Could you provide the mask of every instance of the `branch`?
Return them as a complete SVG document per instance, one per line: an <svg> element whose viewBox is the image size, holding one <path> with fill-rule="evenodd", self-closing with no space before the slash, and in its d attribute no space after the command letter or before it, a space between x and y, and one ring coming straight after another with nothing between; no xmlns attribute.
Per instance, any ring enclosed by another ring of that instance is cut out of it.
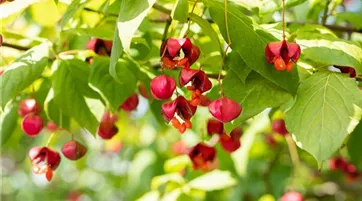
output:
<svg viewBox="0 0 362 201"><path fill-rule="evenodd" d="M362 29L357 29L352 27L348 27L335 25L322 25L334 31L338 31L351 33L353 32L362 33ZM299 25L316 24L317 26L317 23L313 23L297 22L290 22L286 24L290 25L295 24Z"/></svg>
<svg viewBox="0 0 362 201"><path fill-rule="evenodd" d="M8 42L4 42L3 41L2 46L11 48L23 51L25 51L31 48L32 47L27 47L14 44L6 43Z"/></svg>
<svg viewBox="0 0 362 201"><path fill-rule="evenodd" d="M154 9L164 13L170 15L172 11L170 9L166 8L161 5L157 3L156 2L153 6Z"/></svg>
<svg viewBox="0 0 362 201"><path fill-rule="evenodd" d="M154 9L159 11L168 15L170 15L172 11L171 10L167 8L162 6L162 5L155 3L153 6ZM101 11L92 9L93 8L84 7L83 10L91 12L94 12L100 14L106 14ZM118 14L111 13L107 13L107 15L112 16L118 17Z"/></svg>

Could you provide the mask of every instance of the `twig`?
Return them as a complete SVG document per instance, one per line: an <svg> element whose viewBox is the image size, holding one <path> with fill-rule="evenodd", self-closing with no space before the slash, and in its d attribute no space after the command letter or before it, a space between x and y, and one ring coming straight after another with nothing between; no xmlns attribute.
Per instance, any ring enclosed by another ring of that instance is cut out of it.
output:
<svg viewBox="0 0 362 201"><path fill-rule="evenodd" d="M324 10L324 11L321 22L323 26L324 24L325 26L328 17L328 13L329 5L331 2L331 0L326 0L326 4Z"/></svg>
<svg viewBox="0 0 362 201"><path fill-rule="evenodd" d="M289 150L293 164L296 168L298 168L300 164L300 162L296 146L293 140L290 135L291 134L287 134L285 137Z"/></svg>
<svg viewBox="0 0 362 201"><path fill-rule="evenodd" d="M165 28L163 34L162 41L163 41L167 38L168 30L172 22L172 18L170 17L169 17L166 22Z"/></svg>
<svg viewBox="0 0 362 201"><path fill-rule="evenodd" d="M154 9L164 13L170 15L172 11L170 9L166 8L161 5L157 3L156 2L153 6Z"/></svg>
<svg viewBox="0 0 362 201"><path fill-rule="evenodd" d="M355 32L362 33L362 29L358 29L350 27L341 26L335 25L323 25L326 27L334 31L340 31L350 33ZM295 24L299 25L316 24L317 26L317 23L313 23L297 22L289 22L288 25Z"/></svg>
<svg viewBox="0 0 362 201"><path fill-rule="evenodd" d="M4 42L3 41L2 46L7 47L8 47L19 50L25 51L30 49L31 47L22 46L14 44L6 43L8 42Z"/></svg>

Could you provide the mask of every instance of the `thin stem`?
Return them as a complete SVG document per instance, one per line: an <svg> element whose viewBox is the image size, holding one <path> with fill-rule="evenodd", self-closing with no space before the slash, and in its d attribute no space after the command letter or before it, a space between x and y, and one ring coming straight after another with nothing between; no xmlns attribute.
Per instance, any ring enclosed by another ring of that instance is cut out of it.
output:
<svg viewBox="0 0 362 201"><path fill-rule="evenodd" d="M46 147L49 147L51 141L56 133L57 132L53 132L48 139L47 144L46 142Z"/></svg>
<svg viewBox="0 0 362 201"><path fill-rule="evenodd" d="M162 41L166 40L168 33L169 28L172 22L172 18L170 17L169 17L166 22L165 28L163 34Z"/></svg>
<svg viewBox="0 0 362 201"><path fill-rule="evenodd" d="M2 46L11 48L19 50L25 51L31 48L32 47L29 47L21 46L5 42L4 43L3 41Z"/></svg>
<svg viewBox="0 0 362 201"><path fill-rule="evenodd" d="M224 93L222 87L221 80L221 76L223 68L225 64L225 62L226 54L230 46L228 43L227 47L226 47L224 52L223 55L222 63L221 63L219 71L218 78L217 78L220 89L220 92L223 97L224 95Z"/></svg>
<svg viewBox="0 0 362 201"><path fill-rule="evenodd" d="M189 17L188 20L188 27L186 32L184 36L185 38L187 36L190 31L191 21ZM197 3L198 3L198 0L196 0L192 8L191 13L193 13Z"/></svg>
<svg viewBox="0 0 362 201"><path fill-rule="evenodd" d="M291 134L287 134L285 137L291 157L293 164L295 167L299 167L300 163L300 162L296 146L293 140L290 135Z"/></svg>
<svg viewBox="0 0 362 201"><path fill-rule="evenodd" d="M82 51L85 51L80 49L76 49L74 50L70 50L62 52L59 53L58 56L63 56L72 54L76 54Z"/></svg>
<svg viewBox="0 0 362 201"><path fill-rule="evenodd" d="M172 11L170 9L166 8L161 5L157 3L156 2L153 6L154 9L164 13L170 15Z"/></svg>
<svg viewBox="0 0 362 201"><path fill-rule="evenodd" d="M231 45L231 41L229 32L228 21L228 0L224 0L224 5L225 13L224 11L225 17L224 15L225 19L226 32L227 34L228 43L229 47Z"/></svg>
<svg viewBox="0 0 362 201"><path fill-rule="evenodd" d="M224 92L223 91L221 81L221 76L223 68L225 64L225 62L226 54L232 42L231 41L229 32L228 21L228 0L224 0L224 14L226 31L228 43L227 46L224 51L223 56L222 62L219 70L218 81L219 86L220 88L220 92L222 96L224 96Z"/></svg>
<svg viewBox="0 0 362 201"><path fill-rule="evenodd" d="M324 10L324 11L321 22L323 26L324 24L325 26L328 16L329 5L331 2L331 0L326 0L326 4Z"/></svg>
<svg viewBox="0 0 362 201"><path fill-rule="evenodd" d="M282 34L283 40L285 40L285 36L286 38L285 33L285 0L282 0L282 29L283 33Z"/></svg>

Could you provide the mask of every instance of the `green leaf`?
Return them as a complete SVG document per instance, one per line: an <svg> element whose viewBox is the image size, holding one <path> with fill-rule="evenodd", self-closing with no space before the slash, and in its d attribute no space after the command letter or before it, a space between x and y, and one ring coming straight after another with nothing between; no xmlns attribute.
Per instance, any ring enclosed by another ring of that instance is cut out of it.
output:
<svg viewBox="0 0 362 201"><path fill-rule="evenodd" d="M60 26L63 30L64 27L68 22L74 15L82 6L87 1L83 1L83 3L81 3L81 0L73 0L70 5L69 5L60 22Z"/></svg>
<svg viewBox="0 0 362 201"><path fill-rule="evenodd" d="M231 73L236 75L244 85L248 76L252 71L252 69L248 67L239 55L238 53L233 51L227 55L225 63L225 68L232 72Z"/></svg>
<svg viewBox="0 0 362 201"><path fill-rule="evenodd" d="M172 182L180 185L185 183L185 181L183 177L178 173L173 173L171 174L167 174L153 177L152 181L151 182L151 189L157 190L155 189L157 189L161 186L170 182Z"/></svg>
<svg viewBox="0 0 362 201"><path fill-rule="evenodd" d="M54 1L50 1L48 0L46 1L38 1L38 3L34 4L30 7L31 15L31 19L37 23L38 24L42 26L54 28L56 27L54 26L60 18L61 16L57 6Z"/></svg>
<svg viewBox="0 0 362 201"><path fill-rule="evenodd" d="M181 155L167 160L164 164L164 168L165 172L179 172L186 168L186 166L190 165L191 163L190 158L186 155Z"/></svg>
<svg viewBox="0 0 362 201"><path fill-rule="evenodd" d="M122 103L135 91L137 81L133 73L127 68L127 64L119 62L117 66L118 77L123 83L116 82L109 73L108 69L109 63L109 57L93 57L93 63L91 67L89 81L90 85L94 90L98 92L107 104L113 111L117 110ZM122 60L126 62L128 61Z"/></svg>
<svg viewBox="0 0 362 201"><path fill-rule="evenodd" d="M183 23L187 22L188 14L188 0L177 0L177 3L176 3L171 15L172 15L172 19L180 21L182 23Z"/></svg>
<svg viewBox="0 0 362 201"><path fill-rule="evenodd" d="M281 0L245 0L241 1L237 1L237 3L246 8L249 10L252 10L259 11L259 15L262 16L282 9L282 5ZM287 0L285 6L286 4L286 8L289 8L303 3L308 0Z"/></svg>
<svg viewBox="0 0 362 201"><path fill-rule="evenodd" d="M51 120L57 125L62 128L69 129L70 127L70 118L63 113L62 112L61 108L56 104L55 105L54 99L50 99L49 101L47 100L44 105L44 109L46 113L48 118Z"/></svg>
<svg viewBox="0 0 362 201"><path fill-rule="evenodd" d="M2 114L1 113L0 120L0 134L1 132L0 139L1 145L5 144L10 137L14 132L16 128L18 125L17 121L19 116L18 115L17 111L18 107L18 104L16 104L12 103L7 106Z"/></svg>
<svg viewBox="0 0 362 201"><path fill-rule="evenodd" d="M310 38L314 36L310 35L309 34L308 38L304 38L298 37L297 42L301 47L302 51L302 55L304 59L308 59L314 61L318 61L318 63L325 64L325 66L334 65L346 66L353 67L357 72L357 74L362 74L362 49L357 45L351 42L346 41L330 37L319 35L320 39L316 39Z"/></svg>
<svg viewBox="0 0 362 201"><path fill-rule="evenodd" d="M85 128L91 133L95 135L97 128L98 124L97 120L90 110L86 102L84 97L87 91L91 91L88 86L87 78L88 80L89 69L87 65L82 66L80 63L84 63L79 60L60 60L56 61L57 65L52 77L52 84L54 92L54 99L55 103L65 115L73 117L81 126ZM80 79L80 76L84 76L86 80ZM84 74L84 70L88 70L88 74Z"/></svg>
<svg viewBox="0 0 362 201"><path fill-rule="evenodd" d="M350 158L353 164L355 164L358 168L362 168L362 155L361 153L362 149L361 145L362 139L362 120L356 127L352 133L351 134L347 144L347 147Z"/></svg>
<svg viewBox="0 0 362 201"><path fill-rule="evenodd" d="M117 22L118 31L118 35L121 41L123 48L127 51L129 51L132 38L134 34L137 30L141 23L148 13L149 11L152 7L156 0L121 0L121 5Z"/></svg>
<svg viewBox="0 0 362 201"><path fill-rule="evenodd" d="M226 171L214 170L194 179L188 183L189 187L201 190L208 191L220 190L228 188L233 186L237 184L237 183L236 179L232 177L230 172Z"/></svg>
<svg viewBox="0 0 362 201"><path fill-rule="evenodd" d="M112 47L110 59L109 72L110 74L116 81L121 83L121 80L118 78L116 66L118 62L119 59L123 53L123 47L119 37L118 36L118 32L119 32L117 27L115 27L115 31L113 40L112 45Z"/></svg>
<svg viewBox="0 0 362 201"><path fill-rule="evenodd" d="M362 23L361 19L362 17L362 13L346 12L340 12L342 13L337 13L337 19L342 20L344 20L351 24L354 27L358 29L362 29Z"/></svg>
<svg viewBox="0 0 362 201"><path fill-rule="evenodd" d="M246 64L249 67L264 77L281 87L292 93L296 92L299 82L297 70L295 67L292 72L280 71L276 71L272 65L267 63L265 56L265 48L267 44L271 39L276 40L272 35L264 30L254 21L243 13L241 9L232 3L229 3L228 8L228 24L231 41L231 49L239 53L239 54ZM224 12L224 3L218 0L214 1L209 0L205 0L205 5L209 8L212 19L216 22L222 33L225 40L227 41Z"/></svg>
<svg viewBox="0 0 362 201"><path fill-rule="evenodd" d="M16 1L9 3L5 4L5 3L1 5L0 19L3 19L9 17L9 16L19 12L26 8L35 3L39 3L39 1L37 0L30 0L26 1Z"/></svg>
<svg viewBox="0 0 362 201"><path fill-rule="evenodd" d="M290 110L287 111L285 119L287 127L299 147L305 150L315 157L318 162L324 161L338 149L342 144L347 135L353 131L361 117L362 111L362 92L357 86L354 79L349 78L339 73L325 72L318 72L302 82L298 90L295 103Z"/></svg>
<svg viewBox="0 0 362 201"><path fill-rule="evenodd" d="M215 42L220 49L220 55L223 55L223 48L220 42L218 35L215 30L214 30L209 22L201 17L193 13L189 13L189 16L192 21L198 24L205 34L206 34L210 37L211 41Z"/></svg>
<svg viewBox="0 0 362 201"><path fill-rule="evenodd" d="M242 122L252 117L270 107L277 107L285 103L293 97L285 90L279 87L261 76L254 71L250 73L245 82L236 74L240 71L235 65L225 78L223 82L223 87L225 95L230 98L240 103L243 109L240 116L235 120L231 123L224 125L228 133L234 128L238 126Z"/></svg>
<svg viewBox="0 0 362 201"><path fill-rule="evenodd" d="M49 51L48 46L45 42L44 44L39 45L32 48L26 52L20 57L14 61L11 65L6 68L6 70L0 78L0 98L1 96L0 103L1 107L4 108L7 102L9 101L19 93L30 85L37 79L40 77L48 61L48 57Z"/></svg>

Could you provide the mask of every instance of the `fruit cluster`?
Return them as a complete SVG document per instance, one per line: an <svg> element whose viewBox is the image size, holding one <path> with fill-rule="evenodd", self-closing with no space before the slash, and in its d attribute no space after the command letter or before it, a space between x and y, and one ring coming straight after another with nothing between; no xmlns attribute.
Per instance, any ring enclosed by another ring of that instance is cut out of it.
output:
<svg viewBox="0 0 362 201"><path fill-rule="evenodd" d="M150 84L152 97L158 100L166 100L171 98L176 90L176 97L171 101L163 103L161 107L163 117L166 122L169 123L181 133L184 133L188 128L192 128L191 119L196 112L198 106L208 106L209 112L218 120L211 120L217 124L223 127L223 122L230 122L240 115L242 108L238 103L226 97L222 93L222 97L211 102L204 94L212 88L212 83L205 72L201 69L191 69L192 64L196 62L200 54L200 50L197 46L193 44L189 38L170 38L162 42L160 50L160 62L162 70L169 69L181 68L178 78L179 86L183 87L192 92L191 99L187 100L185 97L178 94L176 88L176 82L173 77L162 74L153 78ZM215 148L207 145L203 143L199 143L190 150L189 155L193 163L195 169L200 169L207 170L212 165L215 158L216 152ZM231 136L227 136L222 127L221 131L210 131L209 135L216 133L219 135L220 141L225 150L230 152L236 150L240 145L240 139L241 131L232 132Z"/></svg>
<svg viewBox="0 0 362 201"><path fill-rule="evenodd" d="M346 180L351 182L355 181L360 178L360 174L356 167L356 166L349 162L345 159L341 157L336 157L329 160L329 167L331 171L336 171L338 170L343 172L346 176Z"/></svg>
<svg viewBox="0 0 362 201"><path fill-rule="evenodd" d="M59 165L61 160L60 154L56 151L47 146L43 147L33 147L29 152L29 156L33 166L33 172L36 174L45 174L46 179L49 181L52 179L53 173ZM44 125L44 121L40 114L42 110L41 107L34 98L28 98L21 101L18 108L18 113L23 119L21 125L22 130L30 137L36 137L43 129ZM78 160L86 154L87 150L82 144L75 140L70 140L62 146L62 152L65 157L71 160ZM55 132L59 129L55 123L49 120L47 124L47 129L50 131Z"/></svg>

